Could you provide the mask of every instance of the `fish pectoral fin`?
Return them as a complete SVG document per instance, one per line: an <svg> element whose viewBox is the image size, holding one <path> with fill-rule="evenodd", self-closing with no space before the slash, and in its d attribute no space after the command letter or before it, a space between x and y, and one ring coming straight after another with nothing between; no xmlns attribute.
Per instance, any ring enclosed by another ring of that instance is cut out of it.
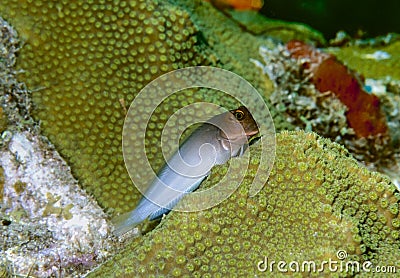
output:
<svg viewBox="0 0 400 278"><path fill-rule="evenodd" d="M243 145L233 153L232 152L232 157L239 157L243 155L246 150L248 146L249 145L245 144Z"/></svg>
<svg viewBox="0 0 400 278"><path fill-rule="evenodd" d="M225 151L230 151L231 149L231 144L229 140L223 137L222 137L218 139L220 143L220 144Z"/></svg>
<svg viewBox="0 0 400 278"><path fill-rule="evenodd" d="M155 220L160 218L164 215L168 213L171 210L166 208L165 208L161 208L151 214L148 218L150 220Z"/></svg>

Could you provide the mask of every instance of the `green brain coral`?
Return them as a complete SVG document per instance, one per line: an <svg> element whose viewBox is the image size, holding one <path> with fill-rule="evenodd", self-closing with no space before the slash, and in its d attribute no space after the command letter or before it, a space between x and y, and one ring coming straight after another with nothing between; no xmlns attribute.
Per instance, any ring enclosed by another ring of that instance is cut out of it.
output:
<svg viewBox="0 0 400 278"><path fill-rule="evenodd" d="M127 106L143 86L158 76L173 69L194 65L213 63L236 72L251 81L267 95L272 86L249 61L265 41L245 32L203 1L152 1L148 0L116 1L86 1L2 0L0 4L0 14L14 25L26 43L19 53L19 68L25 71L19 75L33 91L34 117L41 122L43 133L48 136L68 161L75 175L88 192L92 193L104 208L116 208L120 211L131 209L138 197L124 168L121 150L122 125ZM399 259L399 232L400 222L398 212L399 194L387 179L358 167L345 150L324 139L301 133L283 133L278 136L277 162L271 176L262 191L254 198L248 198L249 175L238 190L226 201L213 209L196 213L171 213L159 227L134 243L135 247L129 246L95 273L109 274L142 273L157 275L163 273L178 276L185 274L196 276L216 274L246 276L253 274L260 275L256 268L258 262L266 256L271 260L336 259L337 250L346 250L352 260L397 263ZM161 108L154 117L162 120L149 129L148 139L149 144L159 141L149 135L159 132L167 114L180 107L182 99L170 99L168 109ZM203 187L210 186L224 170L222 166L215 169ZM190 92L183 98L190 103L202 98L197 94ZM156 147L149 150L153 156L160 150ZM222 104L226 101L217 97L215 101ZM251 151L258 153L256 144Z"/></svg>
<svg viewBox="0 0 400 278"><path fill-rule="evenodd" d="M264 41L245 32L204 1L179 1L179 6L173 2L144 0L120 1L85 1L5 0L0 2L0 14L15 26L25 44L19 52L18 68L24 70L18 75L32 91L33 115L40 124L43 132L57 148L71 167L73 173L83 187L106 209L115 208L117 212L133 209L140 194L132 185L124 166L121 148L122 125L128 106L141 89L154 78L174 69L197 65L215 64L234 71L250 80L267 95L270 82L248 61ZM148 146L158 146L160 131L165 121L163 117L181 107L182 99L172 97L155 115L156 122L147 134ZM191 91L184 98L187 102L208 101L227 106L228 101L214 95L207 97L201 92ZM156 169L162 163L158 147L147 150ZM220 19L219 26L214 22L215 18ZM218 28L210 32L213 25Z"/></svg>
<svg viewBox="0 0 400 278"><path fill-rule="evenodd" d="M33 114L36 119L40 121L43 132L53 143L70 164L74 174L89 193L93 194L101 205L106 208L131 209L135 204L138 196L124 167L121 149L122 126L126 109L142 87L156 77L166 72L182 67L207 63L197 44L196 29L185 11L161 2L140 0L134 1L44 1L31 1L8 0L0 2L0 13L14 25L26 43L20 52L18 67L25 70L19 77L24 80L33 92L32 96L35 107Z"/></svg>
<svg viewBox="0 0 400 278"><path fill-rule="evenodd" d="M136 276L158 277L162 275L168 276L205 277L247 277L264 274L257 269L257 265L267 257L269 261L296 261L313 260L320 263L329 259L338 261L337 252L344 251L349 255L346 260L362 262L369 261L376 265L398 264L400 257L400 219L398 209L400 194L392 183L385 177L360 167L344 148L312 133L296 132L283 132L277 135L277 156L271 175L260 193L254 197L249 197L248 192L252 174L248 174L235 193L221 204L211 209L193 213L183 213L171 212L157 228L125 248L111 260L92 274L92 277L101 275ZM213 169L211 176L201 187L207 187L219 180L226 166L220 166ZM252 155L256 157L260 150L256 143L251 149ZM249 173L257 167L257 160L252 160ZM336 273L343 275L350 273Z"/></svg>

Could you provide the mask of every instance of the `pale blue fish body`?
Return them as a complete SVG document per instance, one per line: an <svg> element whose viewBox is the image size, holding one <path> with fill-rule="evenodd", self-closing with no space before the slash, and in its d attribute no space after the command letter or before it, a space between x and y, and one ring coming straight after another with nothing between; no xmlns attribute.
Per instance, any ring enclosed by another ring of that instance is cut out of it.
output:
<svg viewBox="0 0 400 278"><path fill-rule="evenodd" d="M244 106L237 109L215 116L196 129L179 148L179 149L167 162L158 173L157 177L148 188L135 209L127 213L117 217L113 220L115 227L114 234L119 235L124 234L146 219L152 220L160 217L171 210L184 195L197 189L202 181L208 176L212 167L216 165L224 164L232 157L242 155L247 146L248 138L259 132L257 126L250 114ZM249 115L246 121L239 121L233 111L237 111L241 109Z"/></svg>

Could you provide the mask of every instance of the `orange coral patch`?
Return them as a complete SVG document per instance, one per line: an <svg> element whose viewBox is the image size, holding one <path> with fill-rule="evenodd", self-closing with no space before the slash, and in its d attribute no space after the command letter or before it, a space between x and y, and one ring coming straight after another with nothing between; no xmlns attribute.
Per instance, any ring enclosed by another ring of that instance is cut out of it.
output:
<svg viewBox="0 0 400 278"><path fill-rule="evenodd" d="M332 55L320 51L311 46L299 41L291 41L286 45L293 58L299 59L303 58L307 61L302 65L313 75L311 81L320 92L332 91L348 109L346 115L349 126L353 129L359 138L363 137L374 136L381 134L388 134L386 119L380 108L379 99L374 95L369 94L364 91L358 79L347 67L342 64Z"/></svg>

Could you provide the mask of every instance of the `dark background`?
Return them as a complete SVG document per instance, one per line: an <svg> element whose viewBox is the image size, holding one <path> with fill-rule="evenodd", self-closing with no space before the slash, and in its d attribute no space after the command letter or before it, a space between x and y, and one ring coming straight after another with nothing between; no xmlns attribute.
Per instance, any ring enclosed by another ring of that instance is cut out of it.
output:
<svg viewBox="0 0 400 278"><path fill-rule="evenodd" d="M268 17L272 18L305 23L322 32L328 40L334 37L338 31L343 30L353 37L370 37L387 34L389 32L393 32L400 33L400 0L309 0L264 0L264 5L260 12Z"/></svg>

